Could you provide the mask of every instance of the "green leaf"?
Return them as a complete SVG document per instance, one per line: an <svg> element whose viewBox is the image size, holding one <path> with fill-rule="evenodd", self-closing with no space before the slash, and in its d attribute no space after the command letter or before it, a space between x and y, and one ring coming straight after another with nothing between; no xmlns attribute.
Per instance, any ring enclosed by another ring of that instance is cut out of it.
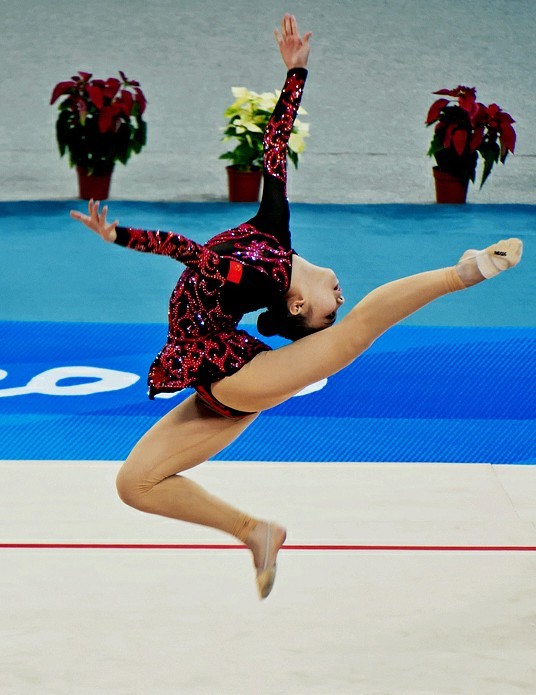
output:
<svg viewBox="0 0 536 695"><path fill-rule="evenodd" d="M500 148L497 142L484 141L478 149L478 151L481 155L484 161L483 171L480 188L482 188L490 174L495 163L499 160L500 152Z"/></svg>
<svg viewBox="0 0 536 695"><path fill-rule="evenodd" d="M431 157L444 148L443 144L441 139L437 133L435 133L430 145L427 155Z"/></svg>
<svg viewBox="0 0 536 695"><path fill-rule="evenodd" d="M298 168L298 155L295 151L291 150L288 150L288 157L296 169Z"/></svg>

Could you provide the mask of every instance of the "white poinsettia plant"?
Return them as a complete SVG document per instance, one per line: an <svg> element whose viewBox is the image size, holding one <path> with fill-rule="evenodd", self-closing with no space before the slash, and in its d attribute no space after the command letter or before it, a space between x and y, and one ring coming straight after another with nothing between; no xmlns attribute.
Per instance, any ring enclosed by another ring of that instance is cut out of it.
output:
<svg viewBox="0 0 536 695"><path fill-rule="evenodd" d="M229 120L227 126L223 128L222 141L238 140L238 144L234 148L221 155L219 159L227 159L231 161L231 166L241 171L251 171L261 169L263 164L263 136L265 128L281 94L277 91L259 94L244 87L233 87L232 91L235 101L227 109L223 115ZM305 150L305 138L309 136L309 125L296 118L288 145L288 157L297 168L299 155ZM306 111L300 107L297 115L307 115Z"/></svg>

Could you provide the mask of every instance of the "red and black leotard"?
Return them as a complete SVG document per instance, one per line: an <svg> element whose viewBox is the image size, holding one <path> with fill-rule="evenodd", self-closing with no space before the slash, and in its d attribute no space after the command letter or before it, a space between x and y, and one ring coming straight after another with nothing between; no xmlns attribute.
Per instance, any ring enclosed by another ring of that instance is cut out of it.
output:
<svg viewBox="0 0 536 695"><path fill-rule="evenodd" d="M189 386L209 387L210 384L234 373L261 351L270 350L269 346L236 327L244 314L267 306L275 296L286 294L290 285L293 253L289 228L290 215L286 192L287 168L287 145L301 99L307 72L304 68L294 68L288 72L284 88L264 133L264 163L262 200L257 214L247 222L213 237L203 246L177 233L117 227L117 244L140 251L170 256L186 265L171 296L168 310L169 328L167 341L151 366L148 378L150 399L160 392L173 392Z"/></svg>

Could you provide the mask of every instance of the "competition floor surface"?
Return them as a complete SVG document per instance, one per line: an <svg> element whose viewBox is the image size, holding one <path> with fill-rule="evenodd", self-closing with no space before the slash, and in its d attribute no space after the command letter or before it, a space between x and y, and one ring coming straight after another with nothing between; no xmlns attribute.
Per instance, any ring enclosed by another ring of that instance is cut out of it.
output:
<svg viewBox="0 0 536 695"><path fill-rule="evenodd" d="M294 247L309 260L336 269L349 307L376 285L404 275L453 263L466 248L480 248L505 235L524 238L525 256L519 268L469 291L444 298L386 334L350 368L261 416L241 439L190 474L203 486L253 514L286 523L289 533L273 594L262 604L256 599L251 561L241 546L214 531L141 514L119 503L113 481L119 464L141 433L184 395L149 402L145 396L145 373L164 339L167 298L181 268L174 262L106 245L68 218L68 210L80 201L55 202L1 203L0 352L0 594L0 693L5 694L267 694L504 695L536 692L536 624L535 325L535 207L529 206L295 205L292 209ZM246 205L114 203L111 214L126 224L179 231L199 241L250 217L253 209ZM243 327L254 332L254 316Z"/></svg>

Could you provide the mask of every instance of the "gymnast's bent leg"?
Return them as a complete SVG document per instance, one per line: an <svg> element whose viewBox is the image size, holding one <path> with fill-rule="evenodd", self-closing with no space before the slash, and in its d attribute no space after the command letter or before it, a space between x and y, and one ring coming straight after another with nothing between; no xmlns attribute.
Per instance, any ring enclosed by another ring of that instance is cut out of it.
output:
<svg viewBox="0 0 536 695"><path fill-rule="evenodd" d="M205 491L201 486L179 474L209 459L237 438L257 418L257 412L239 419L228 419L211 411L192 395L157 422L137 443L120 470L117 479L117 487L120 498L127 504L146 512L215 528L232 535L247 545L252 552L257 574L257 584L262 598L266 597L271 589L275 574L275 558L286 537L285 529L276 524L255 519Z"/></svg>
<svg viewBox="0 0 536 695"><path fill-rule="evenodd" d="M500 242L480 252L470 250L464 254L456 266L425 272L388 283L372 291L349 312L339 323L276 350L261 353L236 373L212 385L212 394L226 406L245 411L265 410L284 401L307 386L344 368L361 354L385 331L424 306L446 294L466 288L517 264L521 258L522 244L517 238Z"/></svg>

